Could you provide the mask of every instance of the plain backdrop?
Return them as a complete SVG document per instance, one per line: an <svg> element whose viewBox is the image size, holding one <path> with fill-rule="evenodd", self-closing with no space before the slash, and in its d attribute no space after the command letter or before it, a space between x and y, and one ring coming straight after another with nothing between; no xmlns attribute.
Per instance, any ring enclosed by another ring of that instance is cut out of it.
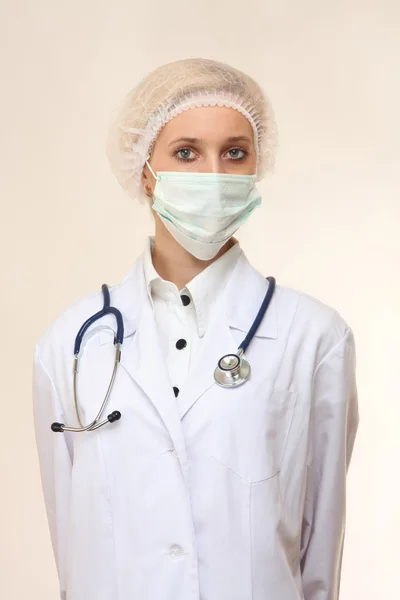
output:
<svg viewBox="0 0 400 600"><path fill-rule="evenodd" d="M205 0L201 2L104 0L0 0L0 85L1 317L2 321L0 471L0 597L9 600L55 600L58 596L57 578L44 509L33 428L31 400L31 369L34 342L58 314L83 296L122 279L142 249L152 224L148 209L123 194L109 169L104 149L110 115L122 98L146 73L162 63L195 55L225 61L255 77L268 93L275 110L280 137L275 173L262 182L263 205L237 236L250 260L264 275L275 275L277 282L309 293L338 310L354 330L357 347L358 381L361 421L348 480L347 528L340 600L397 600L400 538L400 428L400 291L399 108L400 4L398 0Z"/></svg>

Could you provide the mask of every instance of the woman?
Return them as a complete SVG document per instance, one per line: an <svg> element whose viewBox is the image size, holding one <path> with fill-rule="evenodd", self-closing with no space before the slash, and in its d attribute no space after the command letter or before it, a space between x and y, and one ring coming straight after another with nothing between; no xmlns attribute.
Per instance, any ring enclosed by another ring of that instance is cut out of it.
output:
<svg viewBox="0 0 400 600"><path fill-rule="evenodd" d="M84 331L80 356L76 411L71 363L75 337L83 322L103 308L103 290L80 300L61 315L37 342L34 367L34 416L45 501L59 577L61 598L72 600L299 600L337 600L345 529L346 477L358 424L353 331L335 310L307 295L267 280L250 265L233 234L261 202L256 183L273 164L274 122L267 99L253 79L228 65L210 60L188 59L159 67L128 95L109 133L108 152L114 174L132 197L148 201L155 215L155 233L121 284L110 287L110 304L123 313L124 335L120 364L117 345L116 375L104 415L114 414L104 427L77 433L50 424L54 421L75 427L92 423L99 410L111 375L117 332L114 314L106 314ZM249 331L267 293L271 293L268 308L243 356L251 365L251 375L245 382L246 366L232 377L228 359L213 377L221 356L235 352Z"/></svg>

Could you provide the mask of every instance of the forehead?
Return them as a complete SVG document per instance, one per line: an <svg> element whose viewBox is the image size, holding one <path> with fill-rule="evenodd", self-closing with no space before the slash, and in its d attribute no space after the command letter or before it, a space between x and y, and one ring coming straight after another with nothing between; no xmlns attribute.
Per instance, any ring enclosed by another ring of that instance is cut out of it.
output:
<svg viewBox="0 0 400 600"><path fill-rule="evenodd" d="M159 140L167 143L174 138L181 136L220 140L233 136L248 136L253 143L253 129L248 120L239 111L232 108L214 106L192 108L179 114L166 124L159 134Z"/></svg>

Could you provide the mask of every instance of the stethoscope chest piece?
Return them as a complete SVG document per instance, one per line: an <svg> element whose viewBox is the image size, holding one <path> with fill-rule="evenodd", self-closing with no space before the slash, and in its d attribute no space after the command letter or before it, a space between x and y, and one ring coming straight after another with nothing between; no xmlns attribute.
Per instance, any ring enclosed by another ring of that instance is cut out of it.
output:
<svg viewBox="0 0 400 600"><path fill-rule="evenodd" d="M220 359L214 373L215 380L221 387L235 387L243 384L249 379L251 372L251 367L247 360L242 358L242 354L239 350L239 354L227 354Z"/></svg>

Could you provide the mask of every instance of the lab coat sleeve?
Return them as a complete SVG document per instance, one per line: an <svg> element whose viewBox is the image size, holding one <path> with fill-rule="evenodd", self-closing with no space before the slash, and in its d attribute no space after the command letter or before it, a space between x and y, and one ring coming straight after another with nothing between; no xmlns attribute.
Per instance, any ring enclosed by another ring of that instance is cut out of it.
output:
<svg viewBox="0 0 400 600"><path fill-rule="evenodd" d="M39 348L36 344L33 365L32 387L34 426L40 469L42 486L53 551L59 579L61 600L66 600L67 527L72 465L71 454L65 433L53 433L50 426L53 421L63 422L63 415L57 392L54 383L41 361Z"/></svg>
<svg viewBox="0 0 400 600"><path fill-rule="evenodd" d="M356 361L354 337L351 329L347 327L344 336L325 356L319 363L314 373L307 473L307 483L300 553L303 590L305 600L335 600L339 599L341 569L346 525L346 477L351 458L359 421L357 389L356 382Z"/></svg>

